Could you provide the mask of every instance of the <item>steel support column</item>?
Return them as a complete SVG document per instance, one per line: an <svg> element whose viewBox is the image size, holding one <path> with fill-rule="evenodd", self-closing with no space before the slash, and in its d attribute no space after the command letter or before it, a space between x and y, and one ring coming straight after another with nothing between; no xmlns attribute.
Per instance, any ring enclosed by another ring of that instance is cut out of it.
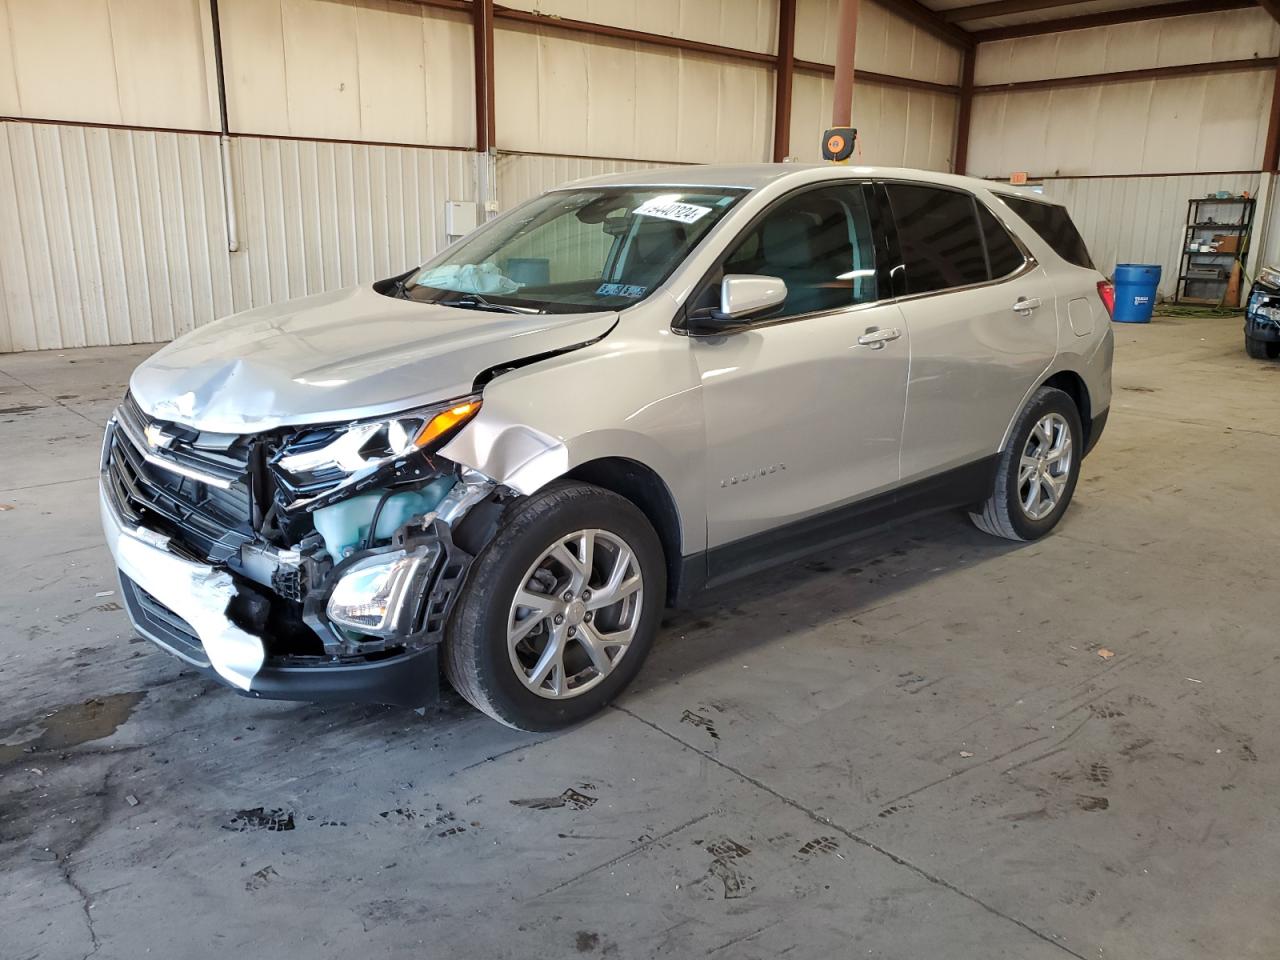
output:
<svg viewBox="0 0 1280 960"><path fill-rule="evenodd" d="M773 157L773 162L781 162L789 155L789 147L795 61L794 48L796 9L796 0L779 0L778 53L775 78L775 103Z"/></svg>
<svg viewBox="0 0 1280 960"><path fill-rule="evenodd" d="M855 73L855 54L859 0L840 0L836 22L837 42L832 117L832 127L852 127L852 101Z"/></svg>

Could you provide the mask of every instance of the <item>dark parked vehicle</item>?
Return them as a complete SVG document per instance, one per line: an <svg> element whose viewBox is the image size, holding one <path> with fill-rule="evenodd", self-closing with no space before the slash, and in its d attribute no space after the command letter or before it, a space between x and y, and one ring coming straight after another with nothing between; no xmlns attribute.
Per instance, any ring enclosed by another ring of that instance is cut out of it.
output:
<svg viewBox="0 0 1280 960"><path fill-rule="evenodd" d="M1244 332L1246 353L1256 359L1280 359L1280 268L1264 267L1251 287L1247 303Z"/></svg>

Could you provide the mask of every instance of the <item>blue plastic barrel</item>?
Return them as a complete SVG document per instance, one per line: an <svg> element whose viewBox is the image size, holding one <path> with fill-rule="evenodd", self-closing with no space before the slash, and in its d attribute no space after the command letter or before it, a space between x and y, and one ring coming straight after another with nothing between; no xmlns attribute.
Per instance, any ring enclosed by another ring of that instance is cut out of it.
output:
<svg viewBox="0 0 1280 960"><path fill-rule="evenodd" d="M1146 323L1150 321L1155 303L1161 272L1161 265L1139 264L1118 264L1115 270L1114 283L1116 300L1113 317L1116 322L1137 323Z"/></svg>

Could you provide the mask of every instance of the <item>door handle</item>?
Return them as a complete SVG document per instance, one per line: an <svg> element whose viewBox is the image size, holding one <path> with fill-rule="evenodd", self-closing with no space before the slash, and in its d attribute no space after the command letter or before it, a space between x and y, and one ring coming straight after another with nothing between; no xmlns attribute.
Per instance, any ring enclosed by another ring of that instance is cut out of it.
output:
<svg viewBox="0 0 1280 960"><path fill-rule="evenodd" d="M1033 298L1019 297L1011 309L1015 312L1025 316L1042 305L1041 298Z"/></svg>
<svg viewBox="0 0 1280 960"><path fill-rule="evenodd" d="M882 349L886 343L901 337L901 330L894 328L887 329L871 329L859 337L857 341L858 345L869 346L873 349Z"/></svg>

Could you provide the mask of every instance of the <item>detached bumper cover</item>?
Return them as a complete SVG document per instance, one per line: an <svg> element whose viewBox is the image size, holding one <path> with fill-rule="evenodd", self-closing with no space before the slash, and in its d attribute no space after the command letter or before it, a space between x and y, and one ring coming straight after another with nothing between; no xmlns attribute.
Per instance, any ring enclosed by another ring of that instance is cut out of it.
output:
<svg viewBox="0 0 1280 960"><path fill-rule="evenodd" d="M105 536L120 574L123 599L133 625L142 636L243 695L284 700L370 702L422 707L438 698L438 652L436 646L359 662L305 661L299 658L276 661L268 658L264 641L234 624L225 613L237 590L234 578L226 571L185 559L168 550L166 538L144 528L133 527L118 514L104 489L100 491L100 509Z"/></svg>
<svg viewBox="0 0 1280 960"><path fill-rule="evenodd" d="M241 690L248 690L252 680L265 663L264 642L233 624L224 613L237 591L230 573L179 557L167 549L167 538L144 528L132 527L118 514L105 489L100 489L100 509L106 541L121 575L187 624L199 640L209 667L226 683ZM157 640L166 649L181 656L177 649ZM191 656L184 656L188 661L200 666ZM147 623L134 623L142 631Z"/></svg>

